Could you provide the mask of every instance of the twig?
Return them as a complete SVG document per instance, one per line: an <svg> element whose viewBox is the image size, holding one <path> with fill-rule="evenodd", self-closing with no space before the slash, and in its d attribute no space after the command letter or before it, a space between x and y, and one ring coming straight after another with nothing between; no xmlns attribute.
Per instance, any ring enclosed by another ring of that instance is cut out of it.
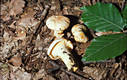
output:
<svg viewBox="0 0 127 80"><path fill-rule="evenodd" d="M47 13L50 7L51 6L46 5L44 10L41 16L41 18L39 26L36 27L34 33L33 31L33 35L32 33L30 39L29 44L28 42L26 48L30 45L32 44L30 43L34 44L34 42L31 42L36 39L38 34L40 33L42 26L44 26L44 21L46 18ZM32 52L34 48L34 47L31 46L30 49L28 56L27 56L29 60L30 53L32 53ZM24 61L27 62L27 59Z"/></svg>
<svg viewBox="0 0 127 80"><path fill-rule="evenodd" d="M61 71L63 71L68 74L71 75L80 80L89 80L87 78L83 77L72 72L70 72L66 70L65 69L54 62L53 61L49 61L49 63L50 63L54 66L59 67Z"/></svg>
<svg viewBox="0 0 127 80"><path fill-rule="evenodd" d="M30 40L28 44L28 45L32 43L33 42L31 41L36 39L38 34L40 33L42 26L44 26L44 21L46 17L48 11L50 7L51 6L46 5L44 10L41 16L41 18L39 26L36 27L34 32L32 33L34 34L31 34ZM30 49L31 51L30 52L34 49ZM27 47L27 46L26 45L26 47ZM33 46L33 48L34 48L34 47Z"/></svg>
<svg viewBox="0 0 127 80"><path fill-rule="evenodd" d="M60 66L56 65L53 61L47 61L55 67L51 68L50 68L46 71L49 73L54 72L52 71L56 71L60 69Z"/></svg>
<svg viewBox="0 0 127 80"><path fill-rule="evenodd" d="M73 76L80 80L88 80L88 79L78 75L72 72L70 72L64 69L65 68L60 68L60 69L68 74Z"/></svg>
<svg viewBox="0 0 127 80"><path fill-rule="evenodd" d="M49 7L50 6L46 5L44 10L41 16L41 21L39 25L40 26L36 26L38 27L36 28L34 33L33 36L37 37L37 36L39 33L42 27L43 25L44 27L44 21L46 17L47 13L49 9Z"/></svg>

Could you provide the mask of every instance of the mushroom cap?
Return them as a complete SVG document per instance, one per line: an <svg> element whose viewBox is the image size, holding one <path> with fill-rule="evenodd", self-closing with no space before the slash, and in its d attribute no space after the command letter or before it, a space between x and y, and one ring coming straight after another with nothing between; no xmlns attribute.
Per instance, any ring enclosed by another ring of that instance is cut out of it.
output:
<svg viewBox="0 0 127 80"><path fill-rule="evenodd" d="M75 41L79 42L83 42L84 43L88 41L88 37L85 35L84 31L86 31L86 27L83 25L77 24L73 26L71 30L72 34L73 34Z"/></svg>
<svg viewBox="0 0 127 80"><path fill-rule="evenodd" d="M72 33L76 33L82 31L86 31L87 30L85 26L80 24L77 24L73 26L71 30Z"/></svg>
<svg viewBox="0 0 127 80"><path fill-rule="evenodd" d="M50 46L48 50L48 54L51 59L55 60L60 59L64 62L68 69L69 71L72 67L73 69L73 66L75 63L73 59L73 57L69 50L70 47L72 50L73 46L71 42L67 40L62 38L63 39L58 39L54 41L53 42Z"/></svg>
<svg viewBox="0 0 127 80"><path fill-rule="evenodd" d="M73 43L72 45L71 41L69 41L63 38L59 38L61 39L57 39L53 41L49 47L47 54L48 54L50 58L55 60L61 57L58 57L58 55L62 54L58 51L60 51L60 48L67 49L65 48L69 49L73 49Z"/></svg>
<svg viewBox="0 0 127 80"><path fill-rule="evenodd" d="M48 18L46 22L47 27L50 29L59 31L63 31L69 27L70 22L69 18L68 18L64 16L52 16Z"/></svg>

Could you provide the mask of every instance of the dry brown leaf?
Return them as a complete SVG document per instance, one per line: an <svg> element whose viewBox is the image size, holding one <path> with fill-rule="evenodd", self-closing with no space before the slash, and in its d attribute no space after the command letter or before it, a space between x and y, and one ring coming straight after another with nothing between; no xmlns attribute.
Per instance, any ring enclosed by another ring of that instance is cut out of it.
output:
<svg viewBox="0 0 127 80"><path fill-rule="evenodd" d="M38 50L42 50L42 46L41 46L44 42L41 40L40 35L37 35L37 38L35 42L35 48L40 49Z"/></svg>
<svg viewBox="0 0 127 80"><path fill-rule="evenodd" d="M0 14L2 19L5 21L9 20L10 18L10 16L17 16L15 15L19 14L23 12L23 8L25 5L25 1L23 0L11 0L9 3L9 1L4 4L0 5L1 9L1 14Z"/></svg>
<svg viewBox="0 0 127 80"><path fill-rule="evenodd" d="M14 56L9 60L9 63L12 63L14 66L19 67L22 63L22 59L20 55L21 54L18 54Z"/></svg>
<svg viewBox="0 0 127 80"><path fill-rule="evenodd" d="M80 44L82 43L77 43L77 45L75 49L77 51L78 55L82 55L86 53L84 53L86 49L90 44L92 42L86 42L88 43Z"/></svg>
<svg viewBox="0 0 127 80"><path fill-rule="evenodd" d="M17 22L15 21L14 21L7 27L13 28L11 29L16 29L15 23Z"/></svg>
<svg viewBox="0 0 127 80"><path fill-rule="evenodd" d="M8 6L8 1L7 3L0 5L1 11L0 12L1 18L5 21L9 20L10 19L10 15L8 13L8 9L9 11Z"/></svg>
<svg viewBox="0 0 127 80"><path fill-rule="evenodd" d="M84 5L91 5L91 0L81 0Z"/></svg>
<svg viewBox="0 0 127 80"><path fill-rule="evenodd" d="M12 36L10 36L10 34L6 31L4 31L3 38L4 43L5 42L9 42L12 38Z"/></svg>
<svg viewBox="0 0 127 80"><path fill-rule="evenodd" d="M44 78L45 75L46 77L46 71L43 69L40 70L34 75L33 80L38 80Z"/></svg>
<svg viewBox="0 0 127 80"><path fill-rule="evenodd" d="M0 63L0 80L8 80L9 76L9 66L6 64Z"/></svg>
<svg viewBox="0 0 127 80"><path fill-rule="evenodd" d="M3 59L7 57L11 49L15 46L14 42L4 42L0 47L0 59Z"/></svg>
<svg viewBox="0 0 127 80"><path fill-rule="evenodd" d="M22 13L23 9L23 8L25 5L25 1L23 0L11 0L10 4L9 5L9 10L10 8L9 14L12 15L16 16L18 14Z"/></svg>
<svg viewBox="0 0 127 80"><path fill-rule="evenodd" d="M13 39L17 41L18 40L24 40L26 37L26 30L22 27L18 26L15 33L16 33L16 37L13 37Z"/></svg>
<svg viewBox="0 0 127 80"><path fill-rule="evenodd" d="M27 8L25 12L21 15L21 19L17 22L17 25L25 27L27 29L28 28L32 28L32 27L37 25L39 22L39 21L34 18L34 16L36 12L36 11L33 10L33 8Z"/></svg>
<svg viewBox="0 0 127 80"><path fill-rule="evenodd" d="M103 77L103 70L91 67L84 66L86 67L83 68L83 72L84 72L90 76L94 79L97 80L101 80Z"/></svg>
<svg viewBox="0 0 127 80"><path fill-rule="evenodd" d="M3 36L1 40L0 53L0 60L1 60L9 56L8 54L9 54L11 49L16 45L14 44L16 43L12 42L12 37L5 29L3 35Z"/></svg>
<svg viewBox="0 0 127 80"><path fill-rule="evenodd" d="M4 20L2 21L6 21L10 19L10 15L8 14L4 14L6 15L2 15L1 18Z"/></svg>
<svg viewBox="0 0 127 80"><path fill-rule="evenodd" d="M45 75L47 76L43 77L43 80L57 80L55 78L49 75Z"/></svg>
<svg viewBox="0 0 127 80"><path fill-rule="evenodd" d="M11 72L10 75L10 80L31 80L31 74L26 72L23 70L18 69L14 72Z"/></svg>

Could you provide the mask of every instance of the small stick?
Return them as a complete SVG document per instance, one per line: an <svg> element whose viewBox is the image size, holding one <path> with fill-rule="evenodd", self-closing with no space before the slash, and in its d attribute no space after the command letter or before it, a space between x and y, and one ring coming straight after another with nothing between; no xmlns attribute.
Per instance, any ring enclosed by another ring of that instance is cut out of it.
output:
<svg viewBox="0 0 127 80"><path fill-rule="evenodd" d="M78 75L74 73L68 71L63 68L60 68L60 69L68 74L73 76L80 80L88 80L88 79Z"/></svg>
<svg viewBox="0 0 127 80"><path fill-rule="evenodd" d="M38 35L40 31L42 26L44 26L44 21L46 17L47 13L49 9L49 7L50 6L46 5L44 10L41 16L41 20L39 21L41 21L39 25L35 30L34 34L33 34L36 38L37 36Z"/></svg>
<svg viewBox="0 0 127 80"><path fill-rule="evenodd" d="M25 46L26 50L28 46L32 44L30 43L36 44L31 41L36 39L38 34L40 33L42 26L44 26L44 21L46 18L47 13L50 7L51 6L46 5L44 10L41 16L41 18L39 26L36 27L34 33L33 31L33 35L32 33L29 41L29 43L28 41L26 48ZM30 46L29 54L28 52L27 59L23 62L26 63L27 63L27 60L30 59L30 56L34 48L34 46L32 46L31 48Z"/></svg>
<svg viewBox="0 0 127 80"><path fill-rule="evenodd" d="M40 33L42 26L44 26L44 21L46 18L47 13L50 7L51 6L46 5L44 10L41 16L41 18L39 26L36 27L34 32L32 33L34 34L31 34L30 40L28 44L28 45L32 43L33 42L31 41L36 39L38 34ZM33 48L29 50L32 50L30 52L30 54L33 49L35 47L31 47ZM26 47L27 47L27 46L26 45Z"/></svg>
<svg viewBox="0 0 127 80"><path fill-rule="evenodd" d="M59 67L61 71L63 71L68 74L71 75L80 80L88 80L88 79L78 75L72 72L70 72L66 70L65 69L54 62L53 61L49 61L49 63L50 63L54 66Z"/></svg>

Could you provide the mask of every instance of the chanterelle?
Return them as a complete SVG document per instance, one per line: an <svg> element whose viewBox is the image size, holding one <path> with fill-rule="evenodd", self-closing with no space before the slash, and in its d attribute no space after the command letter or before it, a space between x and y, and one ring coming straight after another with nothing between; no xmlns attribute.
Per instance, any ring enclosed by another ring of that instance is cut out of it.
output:
<svg viewBox="0 0 127 80"><path fill-rule="evenodd" d="M68 69L68 70L73 69L73 71L76 71L77 69L77 67L74 67L75 62L74 61L72 57L72 55L69 50L72 49L73 49L73 45L72 45L71 41L69 41L63 38L59 39L57 39L53 41L48 50L48 53L47 53L51 59L55 60L60 59L64 62Z"/></svg>
<svg viewBox="0 0 127 80"><path fill-rule="evenodd" d="M50 29L54 30L54 36L59 37L63 37L64 34L62 34L64 30L68 28L70 23L70 22L69 18L68 18L64 16L52 16L48 18L46 22L47 27Z"/></svg>
<svg viewBox="0 0 127 80"><path fill-rule="evenodd" d="M86 31L86 27L83 25L77 24L73 26L71 30L72 33L74 37L75 41L84 43L88 41L88 37L86 36L84 32Z"/></svg>

